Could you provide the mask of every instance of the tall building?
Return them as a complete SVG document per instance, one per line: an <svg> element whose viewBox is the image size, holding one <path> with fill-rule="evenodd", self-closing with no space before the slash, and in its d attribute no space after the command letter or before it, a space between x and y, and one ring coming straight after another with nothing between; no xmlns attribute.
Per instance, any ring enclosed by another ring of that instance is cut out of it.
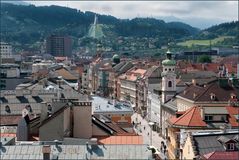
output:
<svg viewBox="0 0 239 160"><path fill-rule="evenodd" d="M46 41L46 47L47 53L52 55L55 56L66 56L70 57L72 53L72 41L70 37L68 36L64 36L52 35L48 37Z"/></svg>
<svg viewBox="0 0 239 160"><path fill-rule="evenodd" d="M12 46L10 44L3 42L1 42L0 45L0 55L1 61L0 62L3 60L1 59L12 58Z"/></svg>
<svg viewBox="0 0 239 160"><path fill-rule="evenodd" d="M170 99L175 95L176 91L176 77L175 70L176 62L172 57L172 53L169 51L167 51L167 57L166 59L162 61L163 71L161 75L162 77L162 103L164 103Z"/></svg>

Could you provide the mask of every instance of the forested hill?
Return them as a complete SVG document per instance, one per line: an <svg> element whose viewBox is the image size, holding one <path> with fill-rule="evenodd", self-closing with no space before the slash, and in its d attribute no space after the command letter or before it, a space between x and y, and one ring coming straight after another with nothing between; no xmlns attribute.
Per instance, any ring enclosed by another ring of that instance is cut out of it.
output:
<svg viewBox="0 0 239 160"><path fill-rule="evenodd" d="M234 21L230 22L224 23L217 25L215 25L211 27L201 31L199 34L197 34L198 39L209 39L216 38L222 36L236 36L234 37L238 39L239 33L239 21Z"/></svg>
<svg viewBox="0 0 239 160"><path fill-rule="evenodd" d="M54 33L65 34L78 38L85 36L94 20L95 13L91 12L83 12L79 10L64 7L56 6L49 6L37 7L33 5L24 6L22 5L16 5L4 3L1 3L1 36L3 40L11 42L16 42L20 44L29 44L44 40L47 35ZM127 19L119 19L109 15L98 15L98 20L100 24L103 24L103 30L105 35L115 37L120 36L147 37L157 37L162 40L175 39L179 39L195 35L199 32L199 29L191 27L191 26L180 22L166 23L164 21L152 18L136 18L131 20Z"/></svg>

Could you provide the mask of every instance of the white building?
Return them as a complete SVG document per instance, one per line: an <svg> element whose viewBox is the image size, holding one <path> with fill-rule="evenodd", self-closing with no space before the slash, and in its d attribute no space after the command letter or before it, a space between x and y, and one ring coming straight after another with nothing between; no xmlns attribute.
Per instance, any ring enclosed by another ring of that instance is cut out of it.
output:
<svg viewBox="0 0 239 160"><path fill-rule="evenodd" d="M0 69L1 73L0 71L1 75L1 78L16 78L20 77L20 71L19 67L20 69L19 65L15 64L2 64L1 66L0 64Z"/></svg>
<svg viewBox="0 0 239 160"><path fill-rule="evenodd" d="M10 44L3 42L1 42L0 45L0 49L1 57L0 55L1 59L4 58L12 58L12 46Z"/></svg>
<svg viewBox="0 0 239 160"><path fill-rule="evenodd" d="M40 63L36 63L32 64L32 73L36 73L41 70L46 69L50 68L49 67L53 66L53 62L49 60L47 61L41 61Z"/></svg>
<svg viewBox="0 0 239 160"><path fill-rule="evenodd" d="M160 123L161 117L161 103L160 98L161 98L159 94L160 93L157 93L153 91L148 91L147 109L148 117L149 121L154 122L155 125L155 129L159 132L160 127L161 129L161 121Z"/></svg>

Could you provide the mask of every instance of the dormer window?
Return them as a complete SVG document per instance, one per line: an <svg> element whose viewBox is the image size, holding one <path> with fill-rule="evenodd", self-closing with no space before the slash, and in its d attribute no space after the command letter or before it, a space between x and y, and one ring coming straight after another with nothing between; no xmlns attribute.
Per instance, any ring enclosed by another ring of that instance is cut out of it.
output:
<svg viewBox="0 0 239 160"><path fill-rule="evenodd" d="M169 80L168 85L169 88L172 87L172 81L170 81Z"/></svg>
<svg viewBox="0 0 239 160"><path fill-rule="evenodd" d="M48 105L47 109L48 107L48 112L52 112L52 107L49 103Z"/></svg>
<svg viewBox="0 0 239 160"><path fill-rule="evenodd" d="M25 108L31 113L32 113L32 107L29 105L28 104Z"/></svg>
<svg viewBox="0 0 239 160"><path fill-rule="evenodd" d="M216 95L213 93L211 93L210 96L211 100L215 100L216 99Z"/></svg>
<svg viewBox="0 0 239 160"><path fill-rule="evenodd" d="M218 139L219 142L223 145L226 150L231 151L235 150L235 148L236 140L232 139L228 138L230 137L224 136L219 136Z"/></svg>
<svg viewBox="0 0 239 160"><path fill-rule="evenodd" d="M5 106L5 110L7 113L11 113L10 107L7 105Z"/></svg>
<svg viewBox="0 0 239 160"><path fill-rule="evenodd" d="M227 143L226 148L227 146L227 150L234 150L234 145L236 144L232 143Z"/></svg>
<svg viewBox="0 0 239 160"><path fill-rule="evenodd" d="M231 99L236 99L236 96L233 92L231 95Z"/></svg>

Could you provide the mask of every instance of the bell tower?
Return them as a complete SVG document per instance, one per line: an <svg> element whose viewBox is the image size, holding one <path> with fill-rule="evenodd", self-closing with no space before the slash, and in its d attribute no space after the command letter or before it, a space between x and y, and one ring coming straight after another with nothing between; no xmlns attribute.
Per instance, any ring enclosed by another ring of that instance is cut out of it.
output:
<svg viewBox="0 0 239 160"><path fill-rule="evenodd" d="M166 59L162 61L163 70L161 75L162 77L162 103L164 103L173 97L176 93L176 76L175 71L176 61L173 59L172 54L169 50L168 50L166 54Z"/></svg>

